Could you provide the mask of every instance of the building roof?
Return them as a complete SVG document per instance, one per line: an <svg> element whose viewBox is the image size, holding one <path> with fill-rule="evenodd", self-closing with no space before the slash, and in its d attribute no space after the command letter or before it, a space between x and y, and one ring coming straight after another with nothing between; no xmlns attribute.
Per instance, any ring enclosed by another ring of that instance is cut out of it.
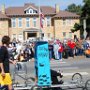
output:
<svg viewBox="0 0 90 90"><path fill-rule="evenodd" d="M2 15L2 13L0 13L0 18L8 18L10 16L25 16L29 15L27 16L33 15L37 15L38 17L39 11L39 7L38 6L34 6L36 5L32 3L25 3L27 4L23 4L25 5L21 7L10 7L5 9L5 15ZM43 14L46 15L53 15L53 18L70 18L68 17L73 18L79 18L79 15L77 15L73 13L65 11L61 11L61 9L59 13L57 13L55 12L55 8L48 6L40 6L40 8ZM29 9L27 8L33 8L31 9L37 10L37 14L25 14L25 10Z"/></svg>
<svg viewBox="0 0 90 90"><path fill-rule="evenodd" d="M15 15L13 16L20 15L24 15L24 7L10 7L6 9L6 15L9 16L9 15L11 16Z"/></svg>
<svg viewBox="0 0 90 90"><path fill-rule="evenodd" d="M29 7L37 10L37 14L36 15L40 14L39 13L39 7L38 7L33 4L25 4L24 7L10 7L6 9L6 13L8 16L15 15L26 15L24 11L29 8ZM44 15L46 15L57 14L55 12L55 8L48 6L40 6L40 8Z"/></svg>
<svg viewBox="0 0 90 90"><path fill-rule="evenodd" d="M9 19L9 17L7 17L4 13L3 15L0 11L0 19Z"/></svg>
<svg viewBox="0 0 90 90"><path fill-rule="evenodd" d="M32 7L37 9L37 5L36 7L34 3L25 3L24 5L24 9L26 9L30 6L32 6Z"/></svg>
<svg viewBox="0 0 90 90"><path fill-rule="evenodd" d="M73 13L66 11L61 11L60 9L60 12L54 16L52 17L55 18L79 18L80 16L74 13Z"/></svg>
<svg viewBox="0 0 90 90"><path fill-rule="evenodd" d="M53 15L57 14L55 12L55 8L48 6L41 6L41 9L44 15L48 15L55 14Z"/></svg>

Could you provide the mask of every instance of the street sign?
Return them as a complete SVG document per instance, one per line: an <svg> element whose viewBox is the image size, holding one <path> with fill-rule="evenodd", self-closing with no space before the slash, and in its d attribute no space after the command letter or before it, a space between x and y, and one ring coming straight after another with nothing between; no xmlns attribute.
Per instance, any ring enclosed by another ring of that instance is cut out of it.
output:
<svg viewBox="0 0 90 90"><path fill-rule="evenodd" d="M40 42L36 42L35 47L35 63L36 75L38 79L37 83L39 87L40 86L46 86L51 85L51 80L50 67L49 55L48 44L46 41L38 41Z"/></svg>

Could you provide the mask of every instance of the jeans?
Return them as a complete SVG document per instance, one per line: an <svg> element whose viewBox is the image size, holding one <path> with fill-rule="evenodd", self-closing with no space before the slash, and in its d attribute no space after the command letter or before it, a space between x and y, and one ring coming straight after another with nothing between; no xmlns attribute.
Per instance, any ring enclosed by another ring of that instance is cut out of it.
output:
<svg viewBox="0 0 90 90"><path fill-rule="evenodd" d="M83 55L83 49L78 48L77 51L77 57L79 55Z"/></svg>
<svg viewBox="0 0 90 90"><path fill-rule="evenodd" d="M74 57L73 51L74 50L70 48L68 51L70 57Z"/></svg>
<svg viewBox="0 0 90 90"><path fill-rule="evenodd" d="M52 59L53 57L53 53L50 49L49 54L49 59Z"/></svg>
<svg viewBox="0 0 90 90"><path fill-rule="evenodd" d="M58 52L59 56L59 59L62 59L62 52Z"/></svg>

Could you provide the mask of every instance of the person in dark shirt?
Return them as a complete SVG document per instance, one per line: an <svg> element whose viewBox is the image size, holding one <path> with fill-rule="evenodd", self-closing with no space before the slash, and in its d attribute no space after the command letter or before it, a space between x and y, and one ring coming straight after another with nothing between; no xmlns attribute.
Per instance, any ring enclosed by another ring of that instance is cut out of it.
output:
<svg viewBox="0 0 90 90"><path fill-rule="evenodd" d="M58 75L61 79L63 76L61 73L51 69L51 75L52 85L61 84L63 84L63 80L59 80L61 81L58 80ZM51 90L62 90L62 88L60 87L53 87L55 88L51 88Z"/></svg>
<svg viewBox="0 0 90 90"><path fill-rule="evenodd" d="M10 72L9 69L10 71L9 66L9 62L14 63L12 64L16 64L16 62L12 60L9 60L8 46L10 42L10 40L9 36L3 36L2 41L2 46L0 48L0 85L3 86L7 86L8 88L8 90L13 90L12 86L12 82L10 74Z"/></svg>
<svg viewBox="0 0 90 90"><path fill-rule="evenodd" d="M53 60L53 55L54 57L53 52L53 46L52 41L49 41L49 46L48 44L49 52L49 59L52 60Z"/></svg>

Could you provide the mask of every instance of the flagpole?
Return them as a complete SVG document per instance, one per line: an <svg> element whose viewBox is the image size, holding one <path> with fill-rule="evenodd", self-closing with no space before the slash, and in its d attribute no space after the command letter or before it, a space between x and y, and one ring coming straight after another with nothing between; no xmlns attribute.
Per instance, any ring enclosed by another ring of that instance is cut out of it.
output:
<svg viewBox="0 0 90 90"><path fill-rule="evenodd" d="M42 39L42 32L40 22L40 12L41 14L40 5L40 0L39 1L39 27L40 31L39 29L39 34L40 42Z"/></svg>

